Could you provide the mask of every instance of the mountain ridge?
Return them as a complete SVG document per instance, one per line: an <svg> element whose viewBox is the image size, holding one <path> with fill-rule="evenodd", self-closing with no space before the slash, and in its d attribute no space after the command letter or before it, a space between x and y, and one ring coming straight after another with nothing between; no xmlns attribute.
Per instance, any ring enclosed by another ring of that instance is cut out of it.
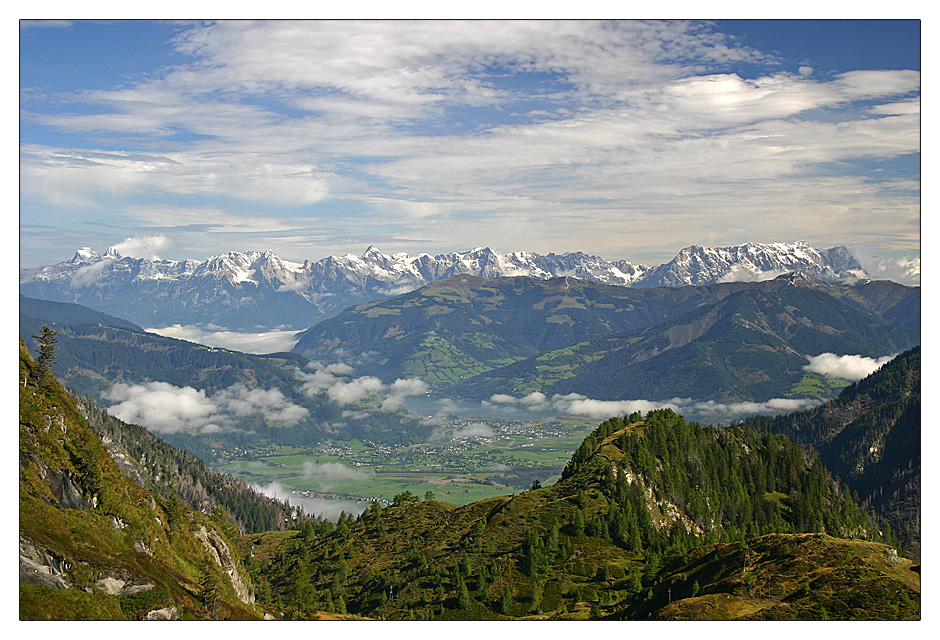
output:
<svg viewBox="0 0 940 640"><path fill-rule="evenodd" d="M346 307L395 296L458 274L492 277L523 275L539 279L569 276L604 284L642 288L712 284L725 281L761 280L798 268L826 281L859 281L869 277L845 247L839 246L820 251L801 241L792 243L749 243L732 247L711 248L694 246L683 249L672 261L655 267L618 260L610 261L581 252L542 255L522 250L502 255L486 247L443 254L384 254L372 245L360 256L349 254L300 263L283 260L271 251L227 252L203 260L153 260L121 256L112 246L102 255L85 246L70 259L54 265L25 269L20 272L20 291L30 297L78 303L148 326L179 324L220 324L232 330L253 330L283 326L304 330L322 318L334 316Z"/></svg>

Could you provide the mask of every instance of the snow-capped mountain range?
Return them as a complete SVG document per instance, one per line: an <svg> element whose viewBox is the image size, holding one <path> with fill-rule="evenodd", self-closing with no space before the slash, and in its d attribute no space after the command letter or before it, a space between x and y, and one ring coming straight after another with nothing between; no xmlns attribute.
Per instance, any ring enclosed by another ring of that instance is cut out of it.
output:
<svg viewBox="0 0 940 640"><path fill-rule="evenodd" d="M235 331L255 331L272 328L303 329L352 305L391 297L458 274L469 274L481 277L526 276L540 279L567 276L605 284L630 287L705 285L724 282L765 280L798 269L825 281L853 281L869 279L858 262L843 245L820 251L803 242L766 244L752 243L737 246L714 248L693 246L682 250L672 261L658 266L635 265L627 261L610 261L580 252L542 255L525 251L500 254L486 247L440 255L399 253L387 256L372 245L360 256L350 254L301 263L285 261L272 252L228 252L204 260L152 260L122 256L112 247L101 255L86 246L68 260L54 265L21 270L20 289L23 296L81 304L152 328L173 324L219 326Z"/></svg>

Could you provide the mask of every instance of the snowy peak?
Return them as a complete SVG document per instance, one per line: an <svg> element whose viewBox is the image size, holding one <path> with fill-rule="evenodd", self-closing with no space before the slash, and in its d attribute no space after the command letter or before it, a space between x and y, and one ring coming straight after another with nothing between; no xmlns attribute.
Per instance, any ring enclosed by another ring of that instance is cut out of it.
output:
<svg viewBox="0 0 940 640"><path fill-rule="evenodd" d="M543 255L525 251L502 254L486 246L443 254L386 254L373 245L360 255L331 256L301 264L285 261L271 251L227 252L202 260L152 260L123 256L111 248L103 256L84 246L69 261L21 272L21 293L31 297L80 303L133 321L144 326L205 323L249 330L284 325L301 330L350 306L403 294L443 279L463 274L479 277L524 276L539 279L566 277L622 287L666 287L713 284L737 281L764 281L798 270L823 281L856 281L869 278L844 246L819 251L804 242L715 247L687 246L670 262L654 267L621 260L611 261L581 252Z"/></svg>
<svg viewBox="0 0 940 640"><path fill-rule="evenodd" d="M860 265L843 245L820 252L803 241L791 243L749 243L742 245L717 248L693 246L682 249L672 261L656 268L641 278L636 286L648 287L671 286L698 286L725 282L770 280L784 273L800 270L823 281L856 281L866 276Z"/></svg>

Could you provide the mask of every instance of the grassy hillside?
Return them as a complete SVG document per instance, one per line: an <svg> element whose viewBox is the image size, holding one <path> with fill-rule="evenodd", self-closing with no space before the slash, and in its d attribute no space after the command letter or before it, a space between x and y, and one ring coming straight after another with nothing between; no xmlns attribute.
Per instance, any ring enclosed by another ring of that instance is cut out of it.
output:
<svg viewBox="0 0 940 640"><path fill-rule="evenodd" d="M105 619L128 620L145 618L222 619L260 619L264 613L254 602L252 587L232 541L238 534L220 511L211 517L184 507L180 501L155 495L127 479L57 381L42 372L21 341L19 374L20 392L19 457L20 619Z"/></svg>

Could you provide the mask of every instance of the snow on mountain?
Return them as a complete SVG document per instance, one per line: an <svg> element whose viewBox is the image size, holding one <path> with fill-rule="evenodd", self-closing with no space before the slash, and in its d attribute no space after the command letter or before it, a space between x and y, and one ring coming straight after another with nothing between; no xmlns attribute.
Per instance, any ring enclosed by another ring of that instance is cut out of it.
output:
<svg viewBox="0 0 940 640"><path fill-rule="evenodd" d="M465 273L479 277L526 276L540 279L567 276L610 285L640 287L701 285L740 280L764 280L799 269L825 281L861 280L868 276L844 246L818 251L804 242L764 244L752 243L731 247L687 247L668 263L655 267L633 264L624 260L611 262L582 252L542 255L524 251L502 254L485 247L439 255L398 253L388 256L372 245L361 255L332 256L303 264L286 261L269 251L229 252L203 260L152 260L122 256L112 247L102 255L85 246L68 261L35 269L21 270L21 294L31 297L83 304L146 326L167 326L171 324L211 324L241 331L275 328L304 329L322 318L337 314L346 307L409 292L437 280Z"/></svg>
<svg viewBox="0 0 940 640"><path fill-rule="evenodd" d="M725 282L769 280L784 273L800 270L825 281L856 281L867 278L858 262L854 259L845 247L835 247L821 252L804 242L767 244L751 243L736 246L715 248L694 246L685 248L670 262L659 266L643 276L635 286L649 287L703 285Z"/></svg>

